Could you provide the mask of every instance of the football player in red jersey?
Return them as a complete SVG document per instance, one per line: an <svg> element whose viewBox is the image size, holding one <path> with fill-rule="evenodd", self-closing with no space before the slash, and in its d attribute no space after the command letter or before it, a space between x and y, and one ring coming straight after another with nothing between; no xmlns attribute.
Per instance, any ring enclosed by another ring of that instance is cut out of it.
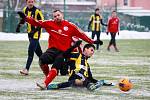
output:
<svg viewBox="0 0 150 100"><path fill-rule="evenodd" d="M94 41L86 36L84 32L72 23L69 22L63 19L63 14L60 10L57 10L53 11L53 20L41 21L34 20L33 18L29 17L27 17L24 13L20 12L18 12L19 16L24 19L29 23L34 26L38 26L44 28L49 34L49 38L48 43L49 41L48 48L45 53L43 53L39 59L39 63L42 70L46 77L46 78L43 83L43 84L45 87L46 88L51 81L56 77L61 66L64 61L63 52L67 50L70 47L73 40L72 39L73 36L79 37L80 38L91 44L95 43L96 44L102 44L102 40L101 42L100 40ZM48 64L53 64L51 70L49 70Z"/></svg>
<svg viewBox="0 0 150 100"><path fill-rule="evenodd" d="M108 25L107 29L108 31L107 32L107 36L109 32L111 36L111 39L107 48L108 51L110 51L110 47L113 46L114 46L115 51L118 52L119 52L118 47L117 49L116 43L115 36L116 38L116 34L117 32L119 36L119 17L118 19L116 11L112 11L111 17L110 17L108 21Z"/></svg>

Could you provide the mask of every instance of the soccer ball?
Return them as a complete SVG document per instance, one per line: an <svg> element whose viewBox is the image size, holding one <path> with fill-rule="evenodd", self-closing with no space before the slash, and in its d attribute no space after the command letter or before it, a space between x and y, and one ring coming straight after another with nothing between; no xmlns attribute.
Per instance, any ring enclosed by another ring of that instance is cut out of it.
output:
<svg viewBox="0 0 150 100"><path fill-rule="evenodd" d="M118 85L120 90L124 91L125 92L129 91L133 86L132 82L128 79L126 78L122 78L124 79L120 79Z"/></svg>

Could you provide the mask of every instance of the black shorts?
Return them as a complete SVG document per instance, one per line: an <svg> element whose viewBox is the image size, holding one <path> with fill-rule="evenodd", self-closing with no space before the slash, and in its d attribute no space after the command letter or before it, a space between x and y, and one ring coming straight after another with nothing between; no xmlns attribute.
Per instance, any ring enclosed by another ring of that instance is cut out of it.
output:
<svg viewBox="0 0 150 100"><path fill-rule="evenodd" d="M63 51L61 51L55 48L50 48L45 51L47 52L45 52L41 55L39 59L41 64L53 64L56 58L60 56L61 54L62 56Z"/></svg>

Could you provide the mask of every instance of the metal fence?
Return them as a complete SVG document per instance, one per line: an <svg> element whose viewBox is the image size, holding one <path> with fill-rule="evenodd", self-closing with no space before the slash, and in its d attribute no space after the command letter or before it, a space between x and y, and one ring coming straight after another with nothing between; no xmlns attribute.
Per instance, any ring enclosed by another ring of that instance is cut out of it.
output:
<svg viewBox="0 0 150 100"><path fill-rule="evenodd" d="M17 24L18 23L20 19L16 12L22 9L22 8L20 7L25 6L25 0L22 0L22 3L18 4L19 5L17 9L16 6L10 6L10 4L8 4L10 0L6 0L4 3L3 18L3 24L2 26L3 32L11 32L15 33L16 28ZM120 19L120 29L123 30L127 30L144 31L149 31L150 27L150 22L149 17L140 17L125 15L121 13L118 14L118 15ZM89 19L91 14L93 14L94 9L92 9L84 11L71 11L66 9L65 18L65 19L70 21L71 22L72 22L78 26L85 31L87 31L88 23ZM43 7L39 5L39 7L41 7L43 14L45 19L51 19L52 17L52 9L50 8L48 9ZM102 10L101 14L102 14L104 22L105 23L107 23L107 20L110 15L111 11L110 13L111 10ZM25 25L21 28L21 32L26 32L26 25ZM102 27L102 31L105 31L105 27Z"/></svg>

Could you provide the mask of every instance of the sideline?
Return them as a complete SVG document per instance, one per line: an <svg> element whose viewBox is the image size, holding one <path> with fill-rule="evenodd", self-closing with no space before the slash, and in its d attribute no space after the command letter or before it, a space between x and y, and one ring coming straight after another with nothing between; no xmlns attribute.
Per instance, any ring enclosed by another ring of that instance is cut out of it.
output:
<svg viewBox="0 0 150 100"><path fill-rule="evenodd" d="M150 39L150 32L141 32L131 31L123 30L125 31L120 31L119 33L119 37L117 34L116 39ZM27 41L28 39L28 37L26 33L17 33L19 34L12 33L8 33L0 32L0 41ZM43 32L40 40L48 40L49 35L47 35L49 34L45 32L44 34ZM101 34L101 38L102 40L109 39L110 39L110 35L105 35L107 34L102 32ZM89 38L91 36L91 32L86 32L86 34ZM96 40L96 37L95 38Z"/></svg>

